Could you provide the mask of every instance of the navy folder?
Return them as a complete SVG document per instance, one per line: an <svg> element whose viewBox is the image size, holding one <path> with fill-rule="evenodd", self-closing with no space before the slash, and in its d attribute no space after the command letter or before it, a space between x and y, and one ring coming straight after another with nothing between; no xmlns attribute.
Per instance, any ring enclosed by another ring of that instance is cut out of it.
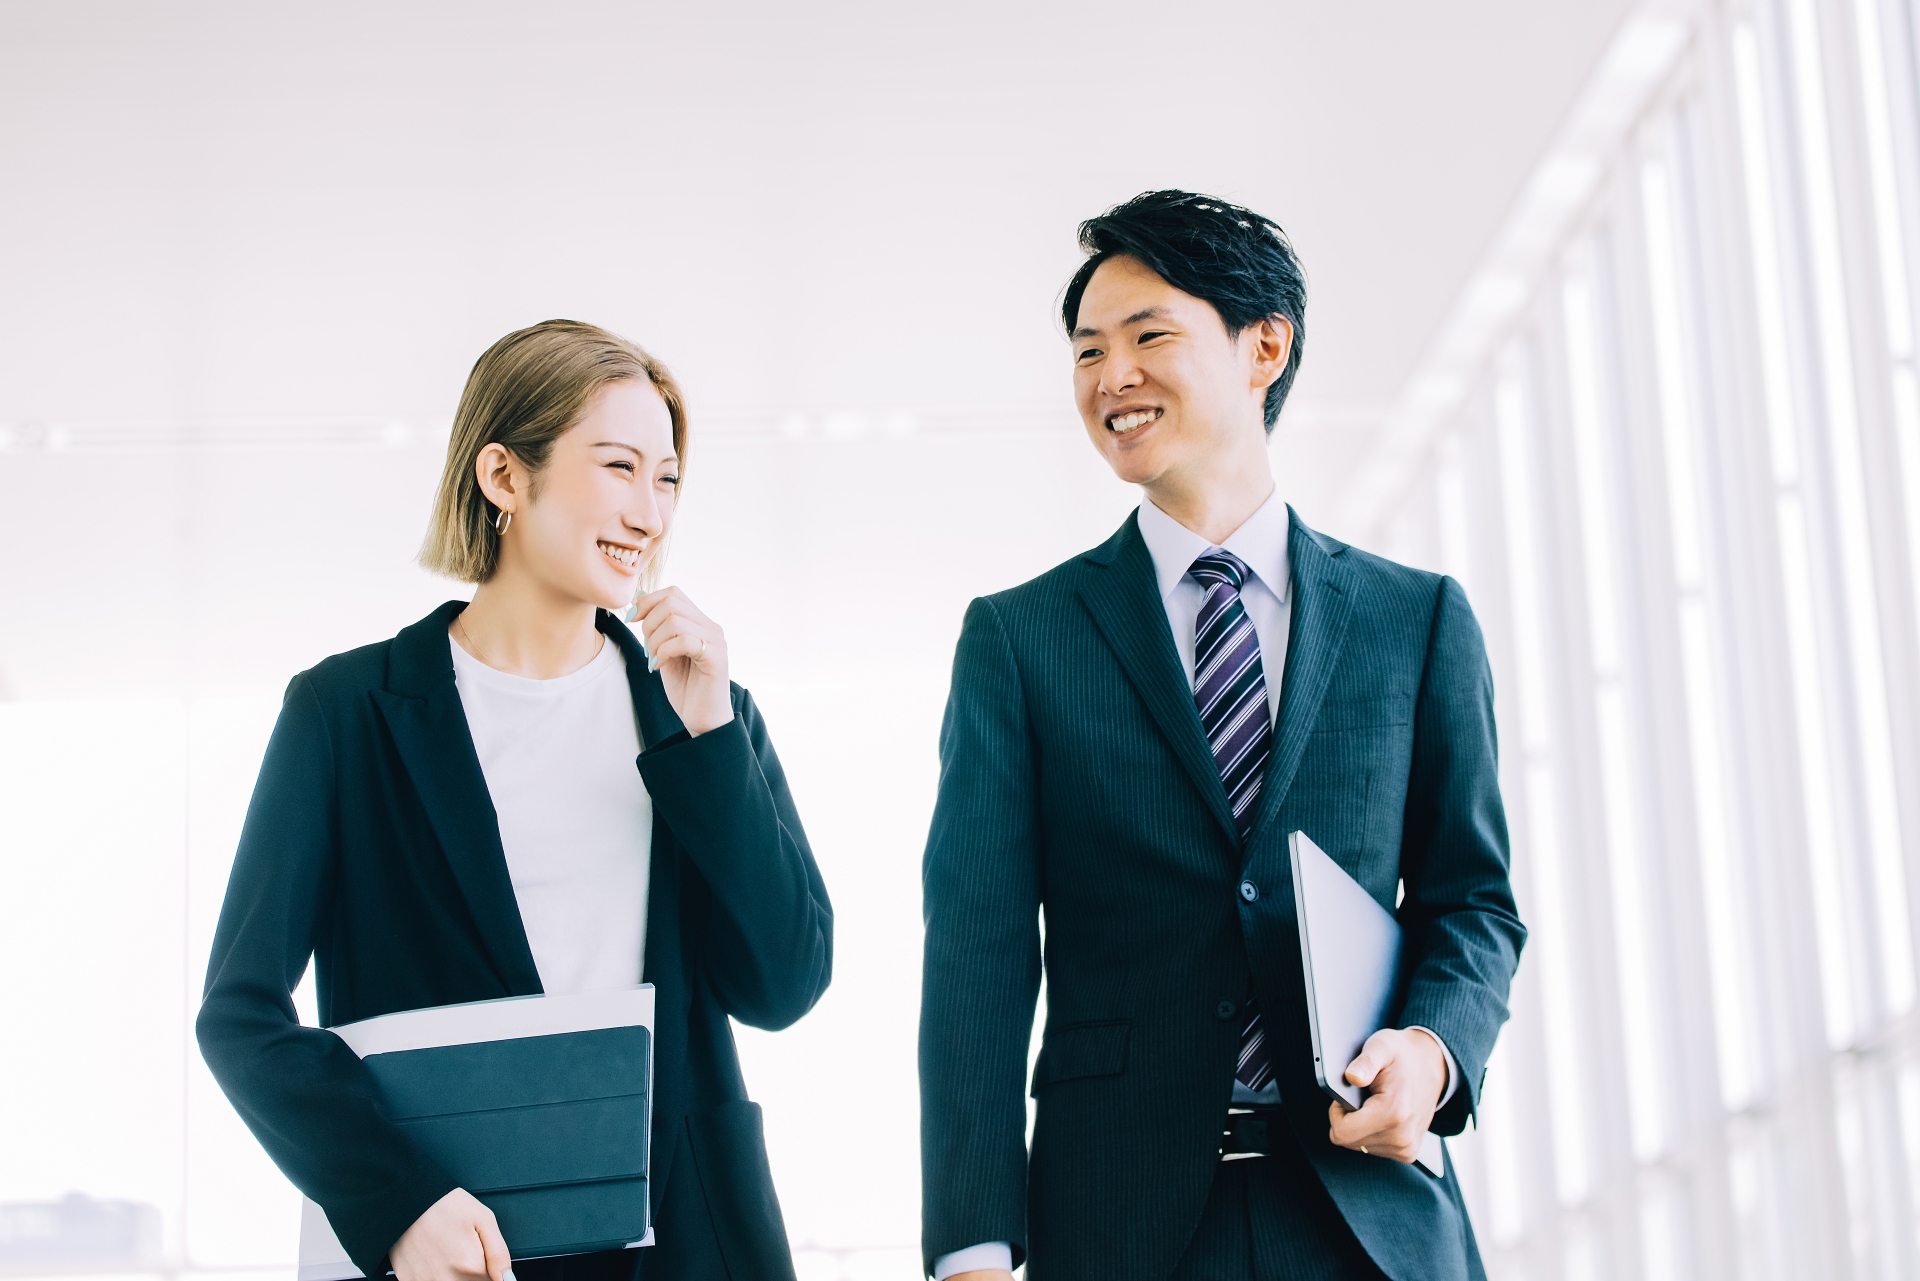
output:
<svg viewBox="0 0 1920 1281"><path fill-rule="evenodd" d="M645 985L631 989L490 1001L392 1014L333 1029L361 1057L378 1087L381 1112L493 1212L515 1260L650 1244L648 1154L650 1146L653 988ZM299 1281L342 1281L359 1276L317 1207L308 1202L303 1215Z"/></svg>

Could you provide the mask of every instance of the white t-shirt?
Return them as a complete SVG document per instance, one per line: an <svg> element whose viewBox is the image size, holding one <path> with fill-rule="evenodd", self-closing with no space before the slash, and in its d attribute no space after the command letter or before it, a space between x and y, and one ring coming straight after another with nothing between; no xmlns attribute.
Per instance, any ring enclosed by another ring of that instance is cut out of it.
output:
<svg viewBox="0 0 1920 1281"><path fill-rule="evenodd" d="M493 805L519 912L544 990L550 995L633 986L642 980L653 807L635 763L641 746L622 653L610 640L584 668L553 680L530 679L494 670L469 654L449 636L456 684Z"/></svg>

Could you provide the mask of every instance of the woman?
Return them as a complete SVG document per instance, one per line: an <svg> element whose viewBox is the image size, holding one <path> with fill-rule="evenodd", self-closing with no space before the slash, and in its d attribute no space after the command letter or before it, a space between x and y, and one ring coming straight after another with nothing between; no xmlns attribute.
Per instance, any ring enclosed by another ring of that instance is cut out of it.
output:
<svg viewBox="0 0 1920 1281"><path fill-rule="evenodd" d="M336 1035L298 1024L290 994L313 957L323 1028L397 1011L504 997L650 984L656 987L654 1124L650 1169L657 1246L520 1263L520 1281L793 1276L755 1105L747 1100L728 1020L781 1029L808 1012L830 980L832 912L778 761L750 695L729 683L725 635L675 587L639 596L671 528L687 445L682 396L667 370L634 345L590 325L553 320L503 337L475 364L457 413L422 563L477 585L470 604L452 600L390 640L329 658L291 682L255 788L213 946L197 1038L217 1080L273 1159L324 1212L358 1268L376 1279L390 1267L401 1281L509 1280L509 1257L491 1213L380 1116L364 1066ZM616 616L631 606L646 648Z"/></svg>

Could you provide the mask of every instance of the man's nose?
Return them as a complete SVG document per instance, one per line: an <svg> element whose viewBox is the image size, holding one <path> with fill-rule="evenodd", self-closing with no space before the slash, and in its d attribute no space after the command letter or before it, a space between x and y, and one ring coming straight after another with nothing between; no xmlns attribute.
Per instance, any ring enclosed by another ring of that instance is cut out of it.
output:
<svg viewBox="0 0 1920 1281"><path fill-rule="evenodd" d="M1118 396L1141 385L1142 376L1139 366L1127 356L1111 353L1102 364L1099 392L1109 396Z"/></svg>

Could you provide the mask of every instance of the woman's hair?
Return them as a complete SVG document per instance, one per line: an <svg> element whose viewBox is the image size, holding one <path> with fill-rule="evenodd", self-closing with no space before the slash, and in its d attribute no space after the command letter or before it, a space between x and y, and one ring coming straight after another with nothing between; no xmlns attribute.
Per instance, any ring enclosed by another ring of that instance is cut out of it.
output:
<svg viewBox="0 0 1920 1281"><path fill-rule="evenodd" d="M499 443L531 471L535 489L556 440L576 423L595 393L614 381L646 380L659 392L671 416L673 448L684 470L686 459L686 414L681 390L666 367L632 342L590 324L567 320L550 320L506 335L482 354L471 372L454 418L445 465L419 560L425 567L461 581L482 583L493 575L499 562L500 538L494 524L498 512L480 491L475 462L486 445Z"/></svg>

